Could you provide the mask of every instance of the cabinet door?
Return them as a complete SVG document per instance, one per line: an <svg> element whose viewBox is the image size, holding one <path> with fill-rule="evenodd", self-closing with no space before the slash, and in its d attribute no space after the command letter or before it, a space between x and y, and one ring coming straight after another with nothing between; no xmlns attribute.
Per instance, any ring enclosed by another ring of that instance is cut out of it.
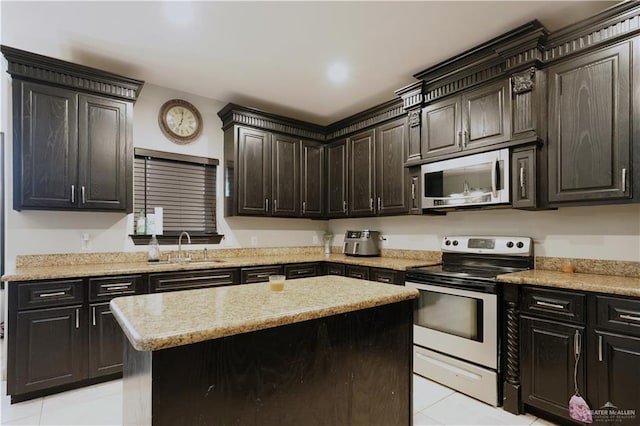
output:
<svg viewBox="0 0 640 426"><path fill-rule="evenodd" d="M636 416L640 411L640 395L638 388L640 381L640 337L634 337L595 330L595 335L597 348L594 352L594 362L590 364L595 371L596 382L592 393L593 397L592 409L599 409L609 402L621 410L635 410ZM634 420L638 420L638 416Z"/></svg>
<svg viewBox="0 0 640 426"><path fill-rule="evenodd" d="M521 345L520 349L521 359L520 365L521 371L522 395L523 403L562 417L569 419L568 402L574 392L574 381L575 349L580 355L577 378L579 389L585 393L585 370L584 347L582 343L584 335L584 328L579 326L573 326L554 321L538 319L522 315L520 326Z"/></svg>
<svg viewBox="0 0 640 426"><path fill-rule="evenodd" d="M16 339L15 375L16 381L13 387L13 394L18 394L30 392L74 382L84 379L86 375L84 330L86 330L85 308L80 305L60 308L41 309L19 312L17 316L17 326L16 331L19 338Z"/></svg>
<svg viewBox="0 0 640 426"><path fill-rule="evenodd" d="M409 198L407 192L408 169L404 167L407 156L407 123L405 118L381 126L376 129L376 174L376 210L378 214L401 214L409 211Z"/></svg>
<svg viewBox="0 0 640 426"><path fill-rule="evenodd" d="M413 167L409 169L409 213L418 215L422 214L422 209L421 205L422 201L422 181L421 176L422 176L420 167Z"/></svg>
<svg viewBox="0 0 640 426"><path fill-rule="evenodd" d="M301 181L302 217L322 217L324 214L324 146L320 143L308 141L302 141Z"/></svg>
<svg viewBox="0 0 640 426"><path fill-rule="evenodd" d="M300 216L300 192L299 188L300 176L300 140L282 135L272 135L272 181L271 200L272 204L271 208L273 216Z"/></svg>
<svg viewBox="0 0 640 426"><path fill-rule="evenodd" d="M549 201L584 201L630 197L630 186L627 181L630 177L630 60L631 40L617 45L549 67L549 120L548 139L549 171Z"/></svg>
<svg viewBox="0 0 640 426"><path fill-rule="evenodd" d="M508 80L499 81L462 94L462 143L463 149L469 149L482 147L508 141L511 136L511 100Z"/></svg>
<svg viewBox="0 0 640 426"><path fill-rule="evenodd" d="M242 128L238 129L238 201L238 214L255 215L260 215L264 216L270 213L269 203L270 195L270 166L271 162L270 139L270 133L250 128Z"/></svg>
<svg viewBox="0 0 640 426"><path fill-rule="evenodd" d="M511 172L512 180L511 184L512 190L512 204L513 208L535 208L537 205L536 201L537 197L536 174L536 147L529 147L524 149L518 149L513 151L511 160L512 168Z"/></svg>
<svg viewBox="0 0 640 426"><path fill-rule="evenodd" d="M109 308L109 303L91 304L90 311L91 318L89 336L89 377L97 377L110 374L122 372L123 358L123 341L124 335L121 328L114 317Z"/></svg>
<svg viewBox="0 0 640 426"><path fill-rule="evenodd" d="M17 118L20 111L22 122L14 124L14 208L18 210L22 208L71 208L77 205L77 174L78 156L77 95L72 91L59 88L24 82L16 80L13 84L19 84L21 89L14 91L14 114Z"/></svg>
<svg viewBox="0 0 640 426"><path fill-rule="evenodd" d="M349 182L349 212L351 216L357 216L374 215L374 205L375 166L374 159L375 154L374 137L374 130L369 130L349 138L348 142L349 164L348 170Z"/></svg>
<svg viewBox="0 0 640 426"><path fill-rule="evenodd" d="M347 215L347 146L346 139L329 144L326 149L327 155L327 187L328 191L327 204L327 213L329 217L343 217Z"/></svg>
<svg viewBox="0 0 640 426"><path fill-rule="evenodd" d="M456 96L429 105L423 109L422 116L423 133L422 144L422 155L424 159L457 152L461 150L462 144L460 97Z"/></svg>
<svg viewBox="0 0 640 426"><path fill-rule="evenodd" d="M79 159L78 166L79 204L81 208L108 210L127 210L127 184L126 180L127 150L127 103L92 96L80 95L79 100L79 112L78 117L79 127Z"/></svg>

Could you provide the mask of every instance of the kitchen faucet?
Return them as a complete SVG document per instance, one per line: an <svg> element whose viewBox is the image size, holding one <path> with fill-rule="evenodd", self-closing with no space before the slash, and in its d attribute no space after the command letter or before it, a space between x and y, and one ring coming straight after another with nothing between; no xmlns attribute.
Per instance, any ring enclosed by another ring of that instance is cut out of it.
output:
<svg viewBox="0 0 640 426"><path fill-rule="evenodd" d="M184 260L190 260L190 258L188 259L183 259L182 254L182 238L185 234L188 240L188 244L192 244L191 243L190 235L185 231L184 231L179 235L178 244L178 262L182 262Z"/></svg>

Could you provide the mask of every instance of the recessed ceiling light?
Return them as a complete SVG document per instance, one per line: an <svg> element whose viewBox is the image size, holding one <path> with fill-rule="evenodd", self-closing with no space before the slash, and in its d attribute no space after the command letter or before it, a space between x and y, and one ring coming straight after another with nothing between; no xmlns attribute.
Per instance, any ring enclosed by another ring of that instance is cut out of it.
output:
<svg viewBox="0 0 640 426"><path fill-rule="evenodd" d="M334 82L338 83L343 82L348 79L349 71L348 66L343 63L335 63L330 65L327 72L329 79Z"/></svg>

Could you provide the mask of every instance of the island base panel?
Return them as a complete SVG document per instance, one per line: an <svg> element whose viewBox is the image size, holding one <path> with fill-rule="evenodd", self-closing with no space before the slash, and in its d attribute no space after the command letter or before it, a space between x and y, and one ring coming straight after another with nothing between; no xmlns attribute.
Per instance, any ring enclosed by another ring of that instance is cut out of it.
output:
<svg viewBox="0 0 640 426"><path fill-rule="evenodd" d="M152 352L138 352L129 345L125 349L124 424L183 425L335 425L339 424L394 425L410 425L412 421L412 341L413 305L411 300L373 308Z"/></svg>

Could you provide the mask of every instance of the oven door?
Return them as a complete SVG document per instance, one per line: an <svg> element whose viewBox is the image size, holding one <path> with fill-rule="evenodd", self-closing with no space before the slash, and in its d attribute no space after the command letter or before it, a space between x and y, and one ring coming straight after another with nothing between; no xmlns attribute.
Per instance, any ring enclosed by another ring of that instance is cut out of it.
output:
<svg viewBox="0 0 640 426"><path fill-rule="evenodd" d="M497 295L479 292L406 281L406 286L414 287L420 291L414 318L414 344L492 369L497 371Z"/></svg>
<svg viewBox="0 0 640 426"><path fill-rule="evenodd" d="M500 150L466 156L422 165L423 190L422 209L432 209L510 203L510 186L509 181L510 159L508 148Z"/></svg>

